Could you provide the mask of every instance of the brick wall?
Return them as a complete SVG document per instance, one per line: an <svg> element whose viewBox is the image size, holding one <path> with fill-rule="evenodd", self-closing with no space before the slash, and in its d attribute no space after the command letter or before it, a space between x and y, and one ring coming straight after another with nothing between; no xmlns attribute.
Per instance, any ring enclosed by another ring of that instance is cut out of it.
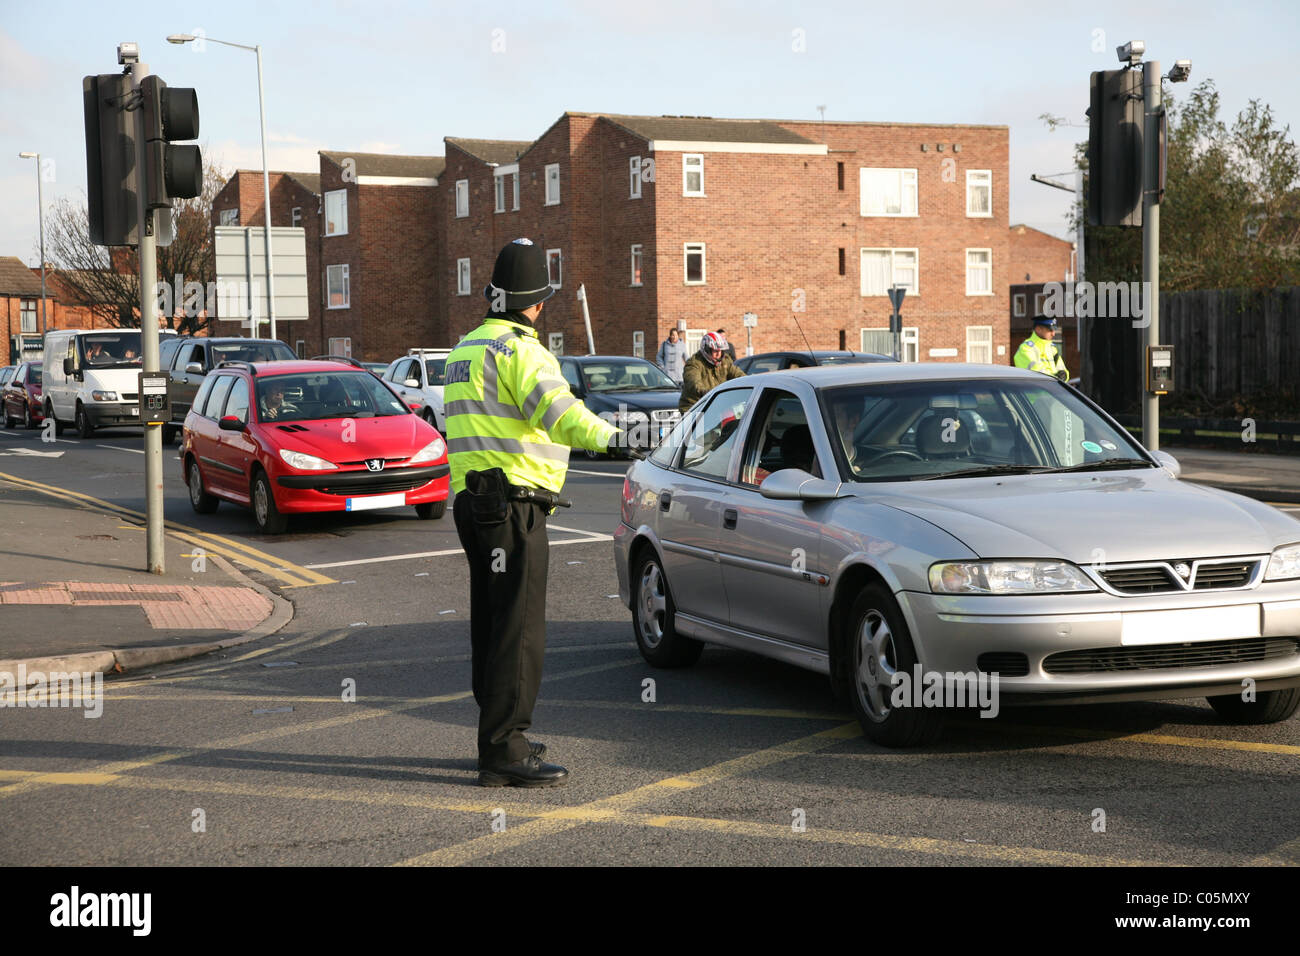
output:
<svg viewBox="0 0 1300 956"><path fill-rule="evenodd" d="M1014 285L1030 283L1063 282L1071 268L1072 256L1072 243L1025 225L1015 225L1010 228L1010 252L1011 260L1010 283Z"/></svg>

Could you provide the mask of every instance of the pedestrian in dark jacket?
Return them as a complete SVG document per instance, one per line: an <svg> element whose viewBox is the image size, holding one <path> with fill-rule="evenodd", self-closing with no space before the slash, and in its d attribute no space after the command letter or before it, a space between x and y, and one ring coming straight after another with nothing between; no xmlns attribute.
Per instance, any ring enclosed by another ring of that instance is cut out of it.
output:
<svg viewBox="0 0 1300 956"><path fill-rule="evenodd" d="M702 338L700 350L687 361L684 368L682 392L678 410L684 414L706 393L718 384L745 375L726 354L726 340L716 333L706 333Z"/></svg>

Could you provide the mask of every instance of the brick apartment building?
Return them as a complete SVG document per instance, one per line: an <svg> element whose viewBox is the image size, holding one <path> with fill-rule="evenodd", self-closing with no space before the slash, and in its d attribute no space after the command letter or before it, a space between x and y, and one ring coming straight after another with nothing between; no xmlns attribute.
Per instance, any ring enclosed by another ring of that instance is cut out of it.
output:
<svg viewBox="0 0 1300 956"><path fill-rule="evenodd" d="M0 257L0 312L3 316L4 330L3 341L0 345L0 366L14 365L32 356L22 354L25 341L29 346L40 331L41 284L39 270L33 270L16 257ZM47 320L54 304L50 294L47 272L46 305Z"/></svg>
<svg viewBox="0 0 1300 956"><path fill-rule="evenodd" d="M1010 309L1011 350L1006 361L1011 360L1020 343L1032 333L1032 316L1042 312L1045 283L1063 282L1074 277L1074 244L1026 225L1018 224L1010 227L1010 260L1011 264ZM1071 319L1061 319L1055 340L1072 375L1077 375L1080 371L1077 323Z"/></svg>
<svg viewBox="0 0 1300 956"><path fill-rule="evenodd" d="M275 173L272 200L275 223L296 221L307 229L309 275L320 275L321 295L303 326L280 334L307 353L350 350L353 357L387 361L412 346L446 347L476 325L487 307L482 293L501 245L525 235L545 249L557 290L538 320L542 340L560 352L587 352L578 286L586 287L597 351L652 356L669 329L684 322L692 344L704 330L723 327L744 353L743 312L758 314L754 351L801 347L887 349L888 286L904 285L904 355L908 360L1009 361L1011 237L1008 222L1008 127L710 119L565 112L535 142L446 138L446 157L321 152L316 181L305 174ZM261 173L241 171L219 195L212 215L260 225Z"/></svg>

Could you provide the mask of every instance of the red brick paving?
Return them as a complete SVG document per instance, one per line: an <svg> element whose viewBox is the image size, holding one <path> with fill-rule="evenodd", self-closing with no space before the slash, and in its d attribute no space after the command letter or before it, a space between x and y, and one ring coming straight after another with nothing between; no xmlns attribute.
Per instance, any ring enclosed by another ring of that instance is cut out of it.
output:
<svg viewBox="0 0 1300 956"><path fill-rule="evenodd" d="M272 608L269 600L251 588L237 587L149 584L101 584L78 582L46 582L25 586L20 582L0 582L0 605L141 606L154 629L219 629L241 631L257 625L271 613ZM87 594L101 594L100 598L86 598Z"/></svg>

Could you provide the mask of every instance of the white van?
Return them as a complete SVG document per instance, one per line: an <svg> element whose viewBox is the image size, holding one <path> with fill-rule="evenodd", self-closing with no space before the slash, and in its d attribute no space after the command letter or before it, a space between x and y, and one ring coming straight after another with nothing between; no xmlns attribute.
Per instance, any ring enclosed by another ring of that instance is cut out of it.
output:
<svg viewBox="0 0 1300 956"><path fill-rule="evenodd" d="M138 375L142 368L141 330L124 328L107 330L53 330L45 335L43 396L45 418L54 420L59 435L69 423L74 425L82 438L90 438L97 427L112 425L139 425ZM176 334L170 330L160 330L160 334Z"/></svg>

